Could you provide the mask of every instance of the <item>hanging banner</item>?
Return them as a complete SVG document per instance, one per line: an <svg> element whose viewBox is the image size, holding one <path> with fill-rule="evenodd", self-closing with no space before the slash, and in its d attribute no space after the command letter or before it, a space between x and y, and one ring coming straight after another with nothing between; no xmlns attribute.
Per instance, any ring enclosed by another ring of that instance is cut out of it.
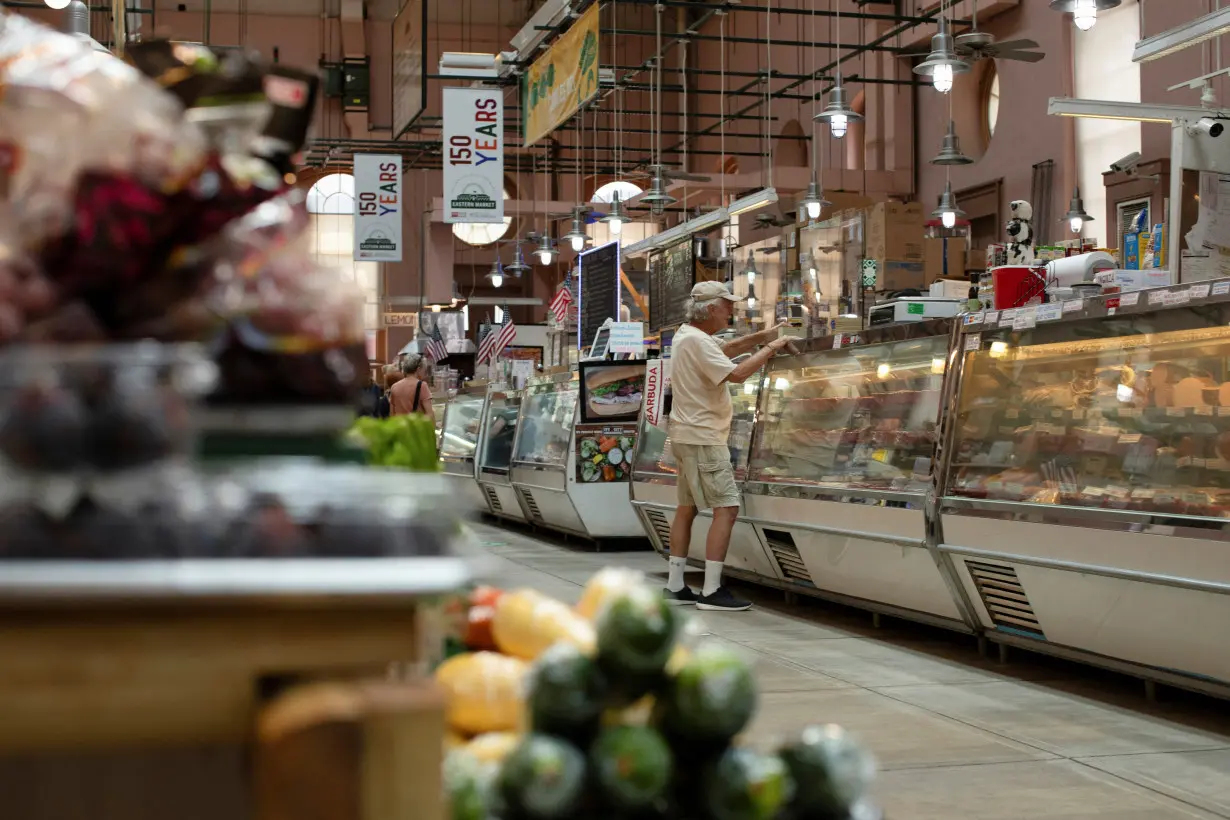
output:
<svg viewBox="0 0 1230 820"><path fill-rule="evenodd" d="M354 242L353 257L354 261L397 262L402 261L402 227L403 211L402 188L402 159L397 155L355 154L354 159L355 204L354 217Z"/></svg>
<svg viewBox="0 0 1230 820"><path fill-rule="evenodd" d="M647 364L645 388L645 414L646 422L652 426L661 426L663 419L664 394L668 383L667 361L662 359L650 359Z"/></svg>
<svg viewBox="0 0 1230 820"><path fill-rule="evenodd" d="M426 70L426 57L424 46L428 15L428 0L407 0L393 22L393 127L395 139L400 139L426 109L427 93L425 80Z"/></svg>
<svg viewBox="0 0 1230 820"><path fill-rule="evenodd" d="M444 223L502 223L504 216L503 183L503 97L500 89L444 88L443 93L443 145L445 154L443 167Z"/></svg>
<svg viewBox="0 0 1230 820"><path fill-rule="evenodd" d="M599 50L599 3L594 3L549 49L530 66L523 76L522 87L523 135L525 145L531 145L553 131L596 94L599 88L598 64Z"/></svg>

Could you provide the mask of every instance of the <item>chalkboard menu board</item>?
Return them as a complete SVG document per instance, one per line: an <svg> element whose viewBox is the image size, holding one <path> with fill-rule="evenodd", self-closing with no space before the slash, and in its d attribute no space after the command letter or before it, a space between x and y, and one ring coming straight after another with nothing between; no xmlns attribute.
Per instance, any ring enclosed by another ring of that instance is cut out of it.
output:
<svg viewBox="0 0 1230 820"><path fill-rule="evenodd" d="M580 258L578 347L583 348L591 343L597 331L607 319L618 321L620 300L619 257L619 242L613 242L582 254Z"/></svg>
<svg viewBox="0 0 1230 820"><path fill-rule="evenodd" d="M692 240L688 238L662 250L650 260L650 278L649 331L653 333L665 328L681 324L685 321L684 307L695 281Z"/></svg>

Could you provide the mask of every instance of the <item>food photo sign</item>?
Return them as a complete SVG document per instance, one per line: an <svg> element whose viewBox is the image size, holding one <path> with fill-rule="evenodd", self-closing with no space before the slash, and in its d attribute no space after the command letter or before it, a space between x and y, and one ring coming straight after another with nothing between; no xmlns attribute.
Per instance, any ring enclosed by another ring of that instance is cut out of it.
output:
<svg viewBox="0 0 1230 820"><path fill-rule="evenodd" d="M644 360L637 362L582 362L580 366L581 398L581 422L587 424L630 423L635 424L638 420L645 386L646 364Z"/></svg>
<svg viewBox="0 0 1230 820"><path fill-rule="evenodd" d="M582 483L625 483L630 481L636 440L636 423L613 424L577 425L576 430L576 480Z"/></svg>

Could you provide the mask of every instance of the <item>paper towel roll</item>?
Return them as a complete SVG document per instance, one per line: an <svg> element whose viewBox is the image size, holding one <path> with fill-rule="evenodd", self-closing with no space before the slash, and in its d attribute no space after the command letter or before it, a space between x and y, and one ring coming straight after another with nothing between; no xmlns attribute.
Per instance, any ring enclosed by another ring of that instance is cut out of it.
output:
<svg viewBox="0 0 1230 820"><path fill-rule="evenodd" d="M1094 281L1094 275L1099 271L1117 268L1115 260L1110 254L1103 251L1094 251L1051 261L1047 265L1047 279L1048 287L1070 287L1075 284Z"/></svg>

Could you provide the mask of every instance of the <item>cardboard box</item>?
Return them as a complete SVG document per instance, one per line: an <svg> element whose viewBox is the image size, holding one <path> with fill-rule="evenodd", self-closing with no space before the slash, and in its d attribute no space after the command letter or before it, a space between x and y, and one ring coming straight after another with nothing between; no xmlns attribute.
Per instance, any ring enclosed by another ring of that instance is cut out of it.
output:
<svg viewBox="0 0 1230 820"><path fill-rule="evenodd" d="M966 267L966 272L977 271L984 271L986 268L986 254L985 250L971 250L967 252Z"/></svg>
<svg viewBox="0 0 1230 820"><path fill-rule="evenodd" d="M957 299L964 301L968 298L971 285L970 279L962 279L945 278L934 280L930 285L930 297Z"/></svg>
<svg viewBox="0 0 1230 820"><path fill-rule="evenodd" d="M941 278L953 279L964 277L968 252L968 240L961 238L934 238L924 240L924 267L928 283ZM945 267L945 251L947 258L947 267Z"/></svg>
<svg viewBox="0 0 1230 820"><path fill-rule="evenodd" d="M922 262L924 258L924 214L922 203L908 203L885 202L874 205L868 213L866 228L866 258L892 260L904 262Z"/></svg>
<svg viewBox="0 0 1230 820"><path fill-rule="evenodd" d="M911 289L926 290L924 263L919 261L876 259L877 271L875 291L887 292Z"/></svg>

